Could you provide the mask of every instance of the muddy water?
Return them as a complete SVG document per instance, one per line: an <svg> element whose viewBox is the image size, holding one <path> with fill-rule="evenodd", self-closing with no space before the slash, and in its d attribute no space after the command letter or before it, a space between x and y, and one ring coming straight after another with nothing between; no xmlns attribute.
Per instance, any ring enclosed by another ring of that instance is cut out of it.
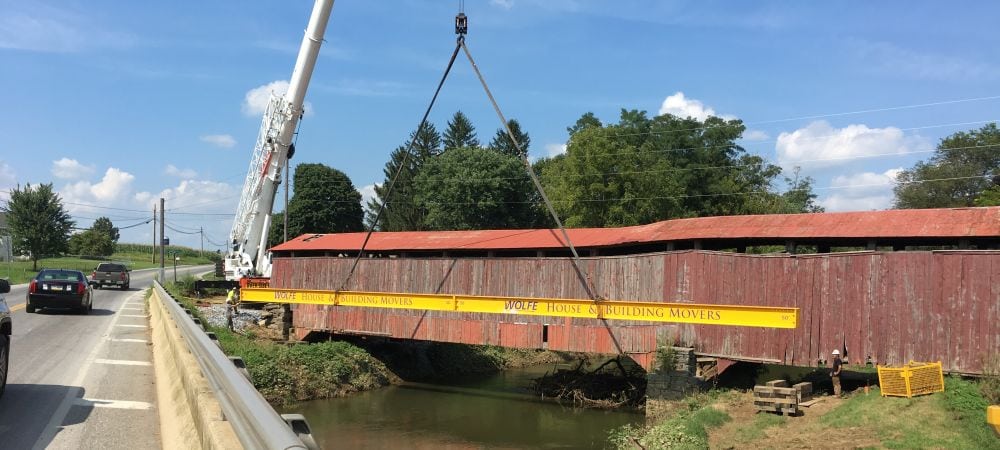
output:
<svg viewBox="0 0 1000 450"><path fill-rule="evenodd" d="M348 448L466 449L473 448L509 449L528 448L605 448L609 431L625 424L641 424L645 416L633 413L573 409L537 400L529 391L530 381L552 367L548 366L511 370L481 379L437 384L409 383L343 398L308 402L291 406L285 411L305 414L319 444L323 449Z"/></svg>

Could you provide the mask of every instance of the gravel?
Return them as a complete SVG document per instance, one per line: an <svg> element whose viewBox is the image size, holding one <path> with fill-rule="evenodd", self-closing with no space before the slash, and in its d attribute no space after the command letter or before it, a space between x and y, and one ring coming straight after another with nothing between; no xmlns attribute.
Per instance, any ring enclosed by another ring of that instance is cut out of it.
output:
<svg viewBox="0 0 1000 450"><path fill-rule="evenodd" d="M262 319L262 311L247 309L239 309L237 314L233 318L234 328L238 333L243 331L252 325L257 325L258 321ZM198 306L199 310L209 324L213 326L222 327L226 327L226 320L225 305L221 304L214 304L210 306Z"/></svg>

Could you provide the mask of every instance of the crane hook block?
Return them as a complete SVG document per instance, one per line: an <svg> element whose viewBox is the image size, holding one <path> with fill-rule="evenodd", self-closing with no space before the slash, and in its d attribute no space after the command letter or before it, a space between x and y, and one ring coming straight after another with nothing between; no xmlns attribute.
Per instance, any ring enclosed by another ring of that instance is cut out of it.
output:
<svg viewBox="0 0 1000 450"><path fill-rule="evenodd" d="M455 19L455 33L460 36L466 35L468 30L467 16L463 13L460 12Z"/></svg>

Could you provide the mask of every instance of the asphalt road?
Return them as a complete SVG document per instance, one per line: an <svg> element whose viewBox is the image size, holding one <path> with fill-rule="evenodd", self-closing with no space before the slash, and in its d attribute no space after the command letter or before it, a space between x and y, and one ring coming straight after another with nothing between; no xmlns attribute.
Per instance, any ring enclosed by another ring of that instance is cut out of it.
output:
<svg viewBox="0 0 1000 450"><path fill-rule="evenodd" d="M41 313L27 314L24 309L26 285L15 286L5 298L12 311L13 328L9 374L6 392L0 400L0 449L56 448L61 449L161 449L151 348L149 342L148 315L144 294L158 269L131 272L131 290L94 289L94 308L89 315L79 315L69 311L45 310ZM204 273L213 266L177 268L178 275ZM173 271L168 268L165 275L172 279Z"/></svg>

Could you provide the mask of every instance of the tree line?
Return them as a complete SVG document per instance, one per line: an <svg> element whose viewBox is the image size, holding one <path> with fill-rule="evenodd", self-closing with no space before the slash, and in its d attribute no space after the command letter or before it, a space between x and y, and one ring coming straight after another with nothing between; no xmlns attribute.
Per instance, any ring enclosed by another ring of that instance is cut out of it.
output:
<svg viewBox="0 0 1000 450"><path fill-rule="evenodd" d="M758 155L750 154L737 143L746 129L741 120L710 117L704 120L666 115L651 117L644 111L622 109L616 123L604 123L588 112L567 128L569 139L564 153L530 162L561 219L569 227L611 227L643 224L677 218L726 215L807 213L823 212L813 188L814 178L799 175L797 168L788 173ZM363 210L359 205L360 194L344 173L321 165L301 165L296 170L289 238L309 231L318 233L361 231L372 224L380 231L416 231L535 228L555 226L526 172L526 156L532 140L515 119L508 123L521 146L515 146L501 127L487 145L482 145L470 120L460 111L455 113L440 133L433 123L426 123L392 152L383 169L384 178ZM941 140L933 157L899 174L895 188L894 208L927 208L1000 205L1000 131L994 123L978 129L958 132ZM272 231L273 243L280 243L280 215ZM388 190L394 176L396 181L391 194ZM383 215L375 216L384 201Z"/></svg>
<svg viewBox="0 0 1000 450"><path fill-rule="evenodd" d="M431 122L412 132L407 142L397 147L384 165L384 182L375 186L375 196L363 209L361 194L345 173L322 164L299 164L293 178L294 194L288 204L288 238L307 233L361 232L367 223L382 231L412 231L541 228L554 225L526 171L528 167L537 174L558 215L569 227L610 227L635 225L676 218L727 215L823 212L813 191L813 178L783 173L781 168L745 151L737 142L746 128L740 120L709 117L703 121L666 114L650 118L645 111L622 109L617 122L605 124L588 112L567 128L569 135L566 152L529 163L526 157L532 140L515 119L508 123L520 146L515 145L501 127L486 146L481 145L471 121L460 111L454 114L441 134ZM932 208L1000 205L1000 128L993 122L980 128L952 134L939 142L932 156L897 175L894 208ZM98 256L112 255L120 233L108 217L98 218L90 228L79 231L50 183L13 188L4 210L15 253L31 255L36 267L40 256L68 253ZM270 245L284 241L284 212L277 212L271 222ZM385 212L376 219L376 213L384 200ZM397 177L392 193L387 190L393 177Z"/></svg>

